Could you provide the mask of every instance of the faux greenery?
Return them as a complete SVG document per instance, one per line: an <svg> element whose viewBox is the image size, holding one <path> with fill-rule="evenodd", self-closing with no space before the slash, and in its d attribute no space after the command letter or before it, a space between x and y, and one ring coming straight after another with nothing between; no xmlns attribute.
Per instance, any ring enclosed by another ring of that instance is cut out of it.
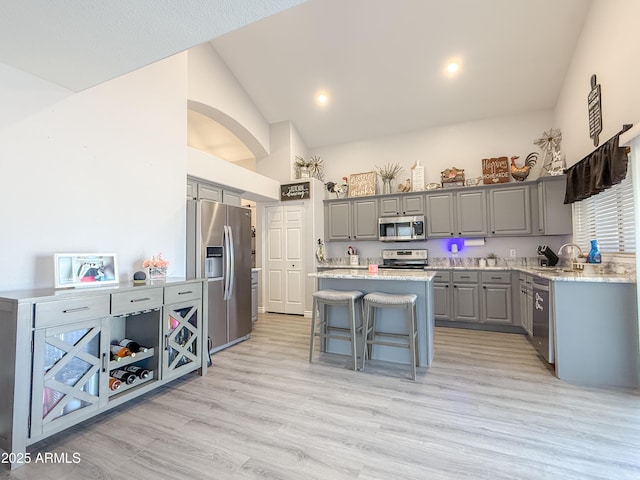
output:
<svg viewBox="0 0 640 480"><path fill-rule="evenodd" d="M296 159L293 165L299 170L302 168L307 168L311 177L316 178L323 181L324 177L324 169L323 160L318 156L313 156L308 160L306 160L302 157L296 156Z"/></svg>
<svg viewBox="0 0 640 480"><path fill-rule="evenodd" d="M375 166L375 170L380 177L384 179L393 179L397 177L403 169L398 163L388 163L381 167Z"/></svg>
<svg viewBox="0 0 640 480"><path fill-rule="evenodd" d="M489 253L486 258L489 259L496 259L498 258L496 254L494 253Z"/></svg>

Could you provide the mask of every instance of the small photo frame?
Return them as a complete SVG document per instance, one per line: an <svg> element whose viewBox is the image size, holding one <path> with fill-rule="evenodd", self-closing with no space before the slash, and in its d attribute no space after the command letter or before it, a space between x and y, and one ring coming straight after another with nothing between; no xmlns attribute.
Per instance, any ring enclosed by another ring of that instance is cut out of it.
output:
<svg viewBox="0 0 640 480"><path fill-rule="evenodd" d="M119 283L117 258L115 253L72 253L68 254L56 253L54 256L55 288L66 288L92 286L100 286Z"/></svg>

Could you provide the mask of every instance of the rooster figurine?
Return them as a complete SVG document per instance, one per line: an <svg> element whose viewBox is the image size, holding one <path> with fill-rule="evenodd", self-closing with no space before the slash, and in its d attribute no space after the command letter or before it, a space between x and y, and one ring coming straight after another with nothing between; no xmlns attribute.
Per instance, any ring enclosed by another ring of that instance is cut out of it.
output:
<svg viewBox="0 0 640 480"><path fill-rule="evenodd" d="M531 152L526 158L523 167L518 167L515 162L520 156L511 156L511 174L515 180L520 181L524 181L528 176L530 172L531 167L535 165L538 157L538 152Z"/></svg>

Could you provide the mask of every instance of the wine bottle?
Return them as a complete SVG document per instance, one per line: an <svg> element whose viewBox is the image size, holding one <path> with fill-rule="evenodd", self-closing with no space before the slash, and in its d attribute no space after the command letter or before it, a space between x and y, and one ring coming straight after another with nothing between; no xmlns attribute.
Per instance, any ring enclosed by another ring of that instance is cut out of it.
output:
<svg viewBox="0 0 640 480"><path fill-rule="evenodd" d="M121 383L122 383L119 379L111 377L109 380L109 386L110 390L114 391L119 389L121 387Z"/></svg>
<svg viewBox="0 0 640 480"><path fill-rule="evenodd" d="M125 347L129 348L129 350L133 353L143 352L147 352L148 348L140 345L140 344L130 339L125 338L119 342L119 345Z"/></svg>
<svg viewBox="0 0 640 480"><path fill-rule="evenodd" d="M149 376L150 372L149 370L139 366L135 365L127 365L122 369L126 371L134 374L141 379L145 379Z"/></svg>
<svg viewBox="0 0 640 480"><path fill-rule="evenodd" d="M111 353L110 358L111 361L121 361L123 357L120 357L116 355L113 353Z"/></svg>
<svg viewBox="0 0 640 480"><path fill-rule="evenodd" d="M110 372L111 377L115 378L129 385L135 382L138 377L133 373L128 372L123 369L117 369Z"/></svg>
<svg viewBox="0 0 640 480"><path fill-rule="evenodd" d="M124 357L128 356L135 357L135 353L130 351L127 347L123 347L118 345L111 345L111 351L115 356L120 357Z"/></svg>

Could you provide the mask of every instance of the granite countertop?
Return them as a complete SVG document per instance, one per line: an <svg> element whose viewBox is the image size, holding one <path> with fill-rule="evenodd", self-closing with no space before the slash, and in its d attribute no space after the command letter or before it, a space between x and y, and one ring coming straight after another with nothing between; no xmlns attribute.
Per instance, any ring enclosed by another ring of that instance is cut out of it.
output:
<svg viewBox="0 0 640 480"><path fill-rule="evenodd" d="M431 271L460 270L491 271L516 271L540 277L549 280L558 281L593 282L616 283L636 283L636 277L634 274L624 273L620 274L614 273L602 273L577 271L558 267L545 267L511 266L481 267L451 266L430 266L425 268Z"/></svg>
<svg viewBox="0 0 640 480"><path fill-rule="evenodd" d="M335 269L327 270L308 274L309 277L324 279L349 279L372 280L387 280L410 281L419 281L426 282L431 281L435 275L435 271L417 270L406 270L398 269L384 270L382 269L375 273L371 273L364 269L360 268L348 269L350 268L337 268Z"/></svg>

